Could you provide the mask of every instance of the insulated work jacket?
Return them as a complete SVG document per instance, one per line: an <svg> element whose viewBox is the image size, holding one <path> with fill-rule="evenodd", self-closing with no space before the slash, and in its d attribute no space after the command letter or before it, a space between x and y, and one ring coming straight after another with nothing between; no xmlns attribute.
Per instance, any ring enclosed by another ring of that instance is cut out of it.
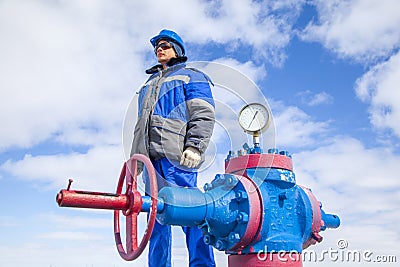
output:
<svg viewBox="0 0 400 267"><path fill-rule="evenodd" d="M151 74L151 70L155 70L143 86L139 92L138 107L138 120L135 126L131 155L138 153L149 156L153 160L157 160L165 157L171 160L179 161L185 148L190 146L198 149L202 156L202 163L204 160L204 153L207 147L212 134L215 118L214 109L215 107L210 87L211 81L204 73L196 69L186 67L185 63L180 63L164 70L160 67L154 67L146 72Z"/></svg>

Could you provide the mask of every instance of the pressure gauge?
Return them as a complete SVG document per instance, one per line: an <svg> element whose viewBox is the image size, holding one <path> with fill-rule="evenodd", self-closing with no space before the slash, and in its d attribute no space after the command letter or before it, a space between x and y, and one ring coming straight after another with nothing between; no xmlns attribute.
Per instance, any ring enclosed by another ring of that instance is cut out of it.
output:
<svg viewBox="0 0 400 267"><path fill-rule="evenodd" d="M238 121L240 125L246 132L254 134L254 133L261 132L267 129L270 123L270 114L267 108L261 104L257 103L252 103L243 107L239 113Z"/></svg>

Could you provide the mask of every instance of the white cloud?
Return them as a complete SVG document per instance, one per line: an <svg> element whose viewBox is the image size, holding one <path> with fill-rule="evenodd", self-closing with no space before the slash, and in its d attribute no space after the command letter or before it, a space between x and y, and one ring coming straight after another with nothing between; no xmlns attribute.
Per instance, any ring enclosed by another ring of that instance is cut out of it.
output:
<svg viewBox="0 0 400 267"><path fill-rule="evenodd" d="M396 11L400 9L400 2L395 0L382 1L376 0L358 0L354 1L313 1L318 11L318 21L309 23L300 36L305 40L321 42L327 48L337 53L340 57L354 59L362 63L377 64L356 81L355 87L357 96L370 105L369 111L371 124L378 130L390 129L390 134L400 137L400 127L398 123L400 119L400 112L398 107L400 103L400 94L396 87L399 83L400 65L400 57L397 51L400 46L400 13ZM386 135L381 141L389 143Z"/></svg>
<svg viewBox="0 0 400 267"><path fill-rule="evenodd" d="M86 232L66 231L62 231L58 232L55 232L42 234L38 236L38 238L45 239L50 239L66 241L66 240L71 241L87 241L91 240L96 241L100 240L104 238L102 235L98 235L91 233Z"/></svg>
<svg viewBox="0 0 400 267"><path fill-rule="evenodd" d="M314 121L312 117L299 108L294 106L287 106L278 101L270 102L273 112L276 129L276 139L277 147L281 148L285 148L289 147L294 148L304 148L311 145L313 146L320 145L324 143L323 137L329 129L329 122L322 122Z"/></svg>
<svg viewBox="0 0 400 267"><path fill-rule="evenodd" d="M18 249L12 246L6 245L0 245L0 252L2 256L1 263L5 266L26 266L27 261L31 267L50 266L58 266L62 267L75 266L96 266L100 267L115 266L132 266L133 262L124 262L119 256L112 238L109 238L109 241L104 241L100 239L94 241L76 240L72 240L60 242L60 240L52 240L47 238L35 243L25 242L21 241L18 245ZM146 259L145 254L134 262L135 266L146 266ZM29 262L25 257L21 257L22 252L29 256Z"/></svg>
<svg viewBox="0 0 400 267"><path fill-rule="evenodd" d="M71 215L65 216L67 215L45 214L39 216L42 221L46 221L53 225L58 229L78 230L77 229L82 231L90 229L106 228L107 229L111 227L111 223L109 218L104 218L84 216ZM46 236L54 236L52 233Z"/></svg>
<svg viewBox="0 0 400 267"><path fill-rule="evenodd" d="M162 28L172 28L184 37L185 41L195 43L205 43L211 41L218 43L239 42L255 48L254 52L260 60L268 59L272 62L281 62L285 57L283 49L289 43L291 25L299 14L302 1L279 1L253 2L249 0L213 2L195 1L178 1L166 7L155 1L135 2L119 4L107 1L97 1L85 2L72 0L67 2L27 1L2 1L0 11L0 32L2 36L0 47L0 73L0 85L2 89L0 93L0 122L4 127L0 134L0 149L4 151L12 146L29 147L50 139L76 145L115 144L119 142L115 134L121 127L121 120L129 99L145 79L144 70L150 62L145 61L151 50L148 40ZM113 134L112 139L103 133L108 132ZM249 68L256 69L247 62Z"/></svg>
<svg viewBox="0 0 400 267"><path fill-rule="evenodd" d="M235 59L231 58L220 58L214 61L214 62L226 65L230 67L235 69L243 75L247 76L248 78L249 79L255 83L259 83L259 81L265 78L267 74L266 70L264 65L256 66L253 61L249 61L242 63L241 63Z"/></svg>
<svg viewBox="0 0 400 267"><path fill-rule="evenodd" d="M0 64L0 84L2 88L0 95L0 122L4 127L0 134L2 142L0 146L3 150L13 145L25 147L29 147L50 138L55 134L64 135L67 128L72 132L84 126L88 128L107 129L119 126L126 104L125 98L132 94L131 89L136 83L134 76L139 77L135 63L140 57L132 53L132 39L128 32L120 25L118 20L110 20L104 19L111 14L105 2L94 2L90 8L73 1L55 3L23 1L2 1L0 11L0 31L3 37L0 46L0 56L2 60ZM135 45L136 50L141 45ZM114 8L112 12L119 11Z"/></svg>
<svg viewBox="0 0 400 267"><path fill-rule="evenodd" d="M285 56L282 50L288 43L291 37L291 27L301 10L302 1L257 1L246 0L232 1L227 0L219 1L187 1L181 0L168 7L160 5L153 1L147 1L140 4L140 10L150 10L154 17L159 18L156 20L148 21L148 12L142 12L133 19L138 24L147 21L150 31L157 33L160 27L171 28L175 29L183 35L190 42L203 43L212 41L220 44L230 42L234 48L238 42L254 47L256 49L255 54L259 59L265 59L278 64L284 61Z"/></svg>
<svg viewBox="0 0 400 267"><path fill-rule="evenodd" d="M332 186L345 193L349 191L360 190L360 195L363 190L378 190L397 187L398 183L395 173L396 167L400 161L400 157L393 154L390 150L383 148L366 148L359 140L344 136L337 136L328 140L332 143L313 150L306 150L298 154L294 155L295 159L301 167L301 171L306 173L311 176L309 181L318 186Z"/></svg>
<svg viewBox="0 0 400 267"><path fill-rule="evenodd" d="M308 90L304 91L302 91L296 94L296 96L300 97L300 101L304 104L308 105L309 106L315 106L323 104L331 104L333 101L333 97L329 94L323 91L324 92L316 93L314 94L312 91Z"/></svg>
<svg viewBox="0 0 400 267"><path fill-rule="evenodd" d="M400 218L400 213L396 212L400 199L397 171L400 160L399 156L384 148L367 148L359 140L344 136L337 136L330 139L331 143L317 148L293 154L294 168L296 175L297 183L311 188L317 199L321 201L325 211L329 213L336 213L341 218L341 227L337 230L328 230L323 236L327 237L331 244L324 242L316 247L317 250L329 245L337 248L335 239L344 238L350 243L349 249L372 250L376 255L380 253L394 253L393 245L400 241L400 231L395 228L388 228L387 225L395 225ZM346 262L346 266L352 266L352 262Z"/></svg>
<svg viewBox="0 0 400 267"><path fill-rule="evenodd" d="M321 42L326 47L332 50L341 57L348 57L363 61L368 61L373 60L390 55L393 49L399 48L400 40L400 29L398 26L400 23L400 2L396 0L389 0L385 1L375 0L365 0L345 1L336 0L332 1L313 1L318 11L318 21L309 23L300 36L305 40Z"/></svg>
<svg viewBox="0 0 400 267"><path fill-rule="evenodd" d="M20 222L17 221L15 217L10 216L6 216L2 215L1 217L0 215L0 226L1 228L12 227L16 227L20 225Z"/></svg>
<svg viewBox="0 0 400 267"><path fill-rule="evenodd" d="M372 125L379 129L390 129L398 137L400 137L400 91L398 87L400 83L400 53L397 53L388 60L374 67L357 80L355 87L357 95L360 99L370 104L369 112Z"/></svg>
<svg viewBox="0 0 400 267"><path fill-rule="evenodd" d="M72 187L90 190L110 192L114 192L117 184L117 178L124 162L122 148L118 146L108 146L104 147L98 147L91 149L85 154L74 153L68 154L45 155L33 156L28 154L23 159L15 161L9 160L4 163L0 166L0 171L10 174L18 179L30 181L34 184L39 184L48 188L54 189L65 188L69 178L73 178L75 182L73 183Z"/></svg>
<svg viewBox="0 0 400 267"><path fill-rule="evenodd" d="M333 97L327 93L326 92L322 92L317 94L311 99L310 98L309 104L310 106L314 106L322 104L328 104L332 103L333 99Z"/></svg>

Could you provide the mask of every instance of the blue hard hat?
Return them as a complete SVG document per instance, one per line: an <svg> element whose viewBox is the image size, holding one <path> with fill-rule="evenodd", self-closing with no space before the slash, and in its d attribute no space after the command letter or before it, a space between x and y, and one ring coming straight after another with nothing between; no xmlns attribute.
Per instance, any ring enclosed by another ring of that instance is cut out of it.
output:
<svg viewBox="0 0 400 267"><path fill-rule="evenodd" d="M182 50L183 55L185 55L185 48L184 43L180 36L178 34L173 31L165 29L162 29L158 35L153 37L150 41L154 48L156 46L159 40L164 39L170 40L177 43L181 48Z"/></svg>

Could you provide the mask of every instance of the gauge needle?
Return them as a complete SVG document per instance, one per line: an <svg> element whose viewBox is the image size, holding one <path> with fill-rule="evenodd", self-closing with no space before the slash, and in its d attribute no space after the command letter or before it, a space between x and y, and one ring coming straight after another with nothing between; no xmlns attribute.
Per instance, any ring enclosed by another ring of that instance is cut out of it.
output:
<svg viewBox="0 0 400 267"><path fill-rule="evenodd" d="M259 111L256 111L249 125L248 124L248 128L249 128L255 119L258 112Z"/></svg>

